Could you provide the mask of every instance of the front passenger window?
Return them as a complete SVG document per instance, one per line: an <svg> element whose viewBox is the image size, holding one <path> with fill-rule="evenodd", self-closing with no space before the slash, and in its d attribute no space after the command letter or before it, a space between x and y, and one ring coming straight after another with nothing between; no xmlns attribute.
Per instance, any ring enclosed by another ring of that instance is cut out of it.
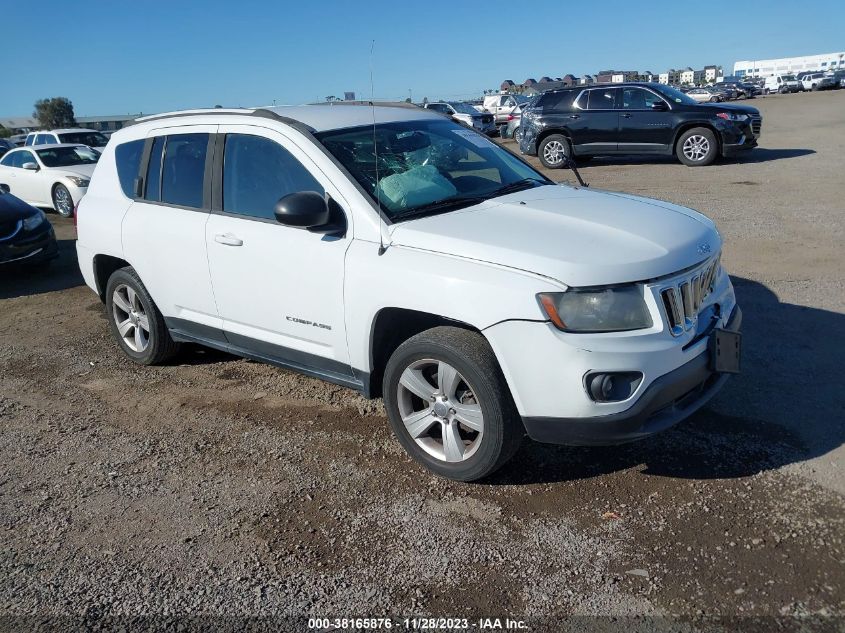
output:
<svg viewBox="0 0 845 633"><path fill-rule="evenodd" d="M275 220L274 209L279 199L291 193L307 191L313 191L324 195L324 189L304 166L280 144L263 137L241 134L227 134L225 142L223 176L223 208L225 212L258 218Z"/></svg>

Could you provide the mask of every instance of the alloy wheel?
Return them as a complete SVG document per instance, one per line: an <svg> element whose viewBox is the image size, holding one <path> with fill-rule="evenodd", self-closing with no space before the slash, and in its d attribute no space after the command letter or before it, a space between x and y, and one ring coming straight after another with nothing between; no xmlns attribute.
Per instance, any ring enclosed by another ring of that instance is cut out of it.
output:
<svg viewBox="0 0 845 633"><path fill-rule="evenodd" d="M686 158L691 161L701 161L707 156L710 150L710 142L706 137L699 135L692 135L684 141L682 148L683 153Z"/></svg>
<svg viewBox="0 0 845 633"><path fill-rule="evenodd" d="M67 189L63 186L57 186L54 192L54 206L59 214L66 217L71 215L73 211L73 201Z"/></svg>
<svg viewBox="0 0 845 633"><path fill-rule="evenodd" d="M118 332L129 349L139 353L144 352L150 343L150 325L148 316L137 292L127 284L120 284L115 289L112 296L112 313Z"/></svg>
<svg viewBox="0 0 845 633"><path fill-rule="evenodd" d="M481 445L484 429L484 420L481 406L475 391L463 376L453 367L446 362L433 359L422 359L409 364L401 375L397 389L399 412L407 432L420 448L436 459L447 462L462 462L472 457Z"/></svg>
<svg viewBox="0 0 845 633"><path fill-rule="evenodd" d="M562 163L566 154L567 156L565 145L560 141L554 140L547 143L544 147L543 152L543 156L547 164L552 165L557 165Z"/></svg>

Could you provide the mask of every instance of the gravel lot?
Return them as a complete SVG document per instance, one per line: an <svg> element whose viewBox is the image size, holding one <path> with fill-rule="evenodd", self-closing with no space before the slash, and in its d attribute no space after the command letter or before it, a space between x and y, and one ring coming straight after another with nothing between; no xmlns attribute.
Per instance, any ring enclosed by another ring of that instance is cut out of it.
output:
<svg viewBox="0 0 845 633"><path fill-rule="evenodd" d="M244 627L243 616L273 617L271 629L306 630L306 623L284 616L507 616L528 618L533 630L562 630L553 621L565 616L616 616L621 619L568 620L570 627L691 630L707 625L716 630L794 628L841 630L845 627L845 474L845 399L840 370L845 353L844 253L845 91L765 97L752 102L764 115L762 147L743 157L708 168L687 168L671 160L594 159L581 173L593 187L648 195L697 208L716 220L726 240L723 262L732 273L744 314L744 369L707 408L669 432L636 444L612 448L565 448L526 442L512 463L488 482L462 485L435 478L409 460L392 437L380 405L340 387L200 348L188 348L170 367L140 368L128 362L109 338L103 307L78 276L72 223L51 215L61 240L61 258L45 273L0 272L0 615L0 629L30 630L41 620L10 616L69 616L52 625L113 624L128 616L204 616L203 625ZM569 172L552 172L553 178L572 180Z"/></svg>

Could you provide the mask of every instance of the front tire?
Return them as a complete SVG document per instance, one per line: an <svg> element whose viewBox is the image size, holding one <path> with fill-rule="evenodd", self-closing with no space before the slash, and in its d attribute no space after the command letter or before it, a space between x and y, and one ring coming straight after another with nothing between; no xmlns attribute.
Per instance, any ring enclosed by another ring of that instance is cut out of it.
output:
<svg viewBox="0 0 845 633"><path fill-rule="evenodd" d="M66 186L60 183L54 186L52 196L53 207L56 212L63 217L72 217L74 209L74 202L70 193Z"/></svg>
<svg viewBox="0 0 845 633"><path fill-rule="evenodd" d="M556 169L563 168L566 164L567 160L572 154L569 140L564 136L560 134L552 134L543 139L538 148L538 156L543 166L550 169Z"/></svg>
<svg viewBox="0 0 845 633"><path fill-rule="evenodd" d="M383 389L385 406L394 434L411 457L439 476L458 481L474 481L493 473L509 460L519 447L523 434L523 428L505 380L492 349L481 334L456 327L436 327L416 335L401 344L392 355L386 366Z"/></svg>
<svg viewBox="0 0 845 633"><path fill-rule="evenodd" d="M514 130L513 137L517 144L521 144L523 133L521 129L521 127L516 127Z"/></svg>
<svg viewBox="0 0 845 633"><path fill-rule="evenodd" d="M705 128L693 128L683 133L677 141L675 150L677 158L684 164L688 166L704 166L712 164L716 159L718 152L718 145L716 137L712 130Z"/></svg>
<svg viewBox="0 0 845 633"><path fill-rule="evenodd" d="M134 269L129 266L115 271L109 279L106 288L106 305L111 333L124 353L135 362L144 365L153 365L162 363L175 355L180 346L172 340L162 315L156 306Z"/></svg>

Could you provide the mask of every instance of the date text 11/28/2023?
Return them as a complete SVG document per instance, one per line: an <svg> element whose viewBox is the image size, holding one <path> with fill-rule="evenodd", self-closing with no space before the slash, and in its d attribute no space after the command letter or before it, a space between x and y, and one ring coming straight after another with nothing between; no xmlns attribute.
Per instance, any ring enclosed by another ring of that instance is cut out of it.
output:
<svg viewBox="0 0 845 633"><path fill-rule="evenodd" d="M384 629L440 631L445 630L527 630L529 626L523 621L518 619L502 618L481 618L475 619L463 618L419 617L395 619L388 617L384 618L308 618L308 629L327 630L371 630Z"/></svg>

